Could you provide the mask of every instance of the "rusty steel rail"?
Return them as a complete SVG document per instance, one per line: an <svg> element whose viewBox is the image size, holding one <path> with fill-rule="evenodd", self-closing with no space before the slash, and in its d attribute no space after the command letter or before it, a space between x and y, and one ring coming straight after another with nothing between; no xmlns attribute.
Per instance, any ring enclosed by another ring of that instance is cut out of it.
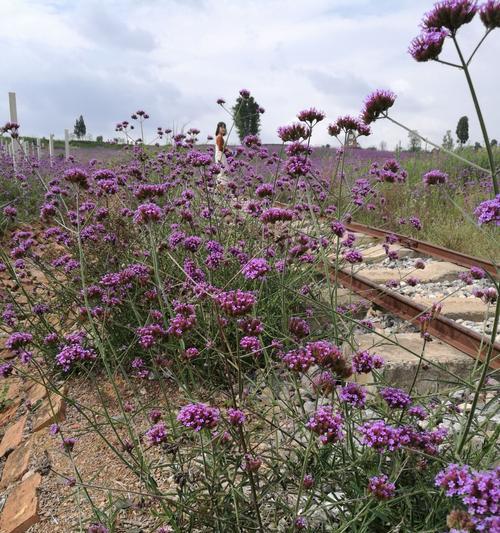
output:
<svg viewBox="0 0 500 533"><path fill-rule="evenodd" d="M464 267L470 268L474 266L480 267L494 277L498 279L499 275L498 266L491 262L483 259L471 256L442 247L433 244L425 241L421 241L404 235L355 222L352 222L346 225L349 230L376 237L383 238L391 234L396 236L399 244L405 247L436 258L442 259Z"/></svg>
<svg viewBox="0 0 500 533"><path fill-rule="evenodd" d="M499 278L499 266L494 263L484 259L471 256L420 240L390 231L385 230L356 222L351 222L345 225L349 231L361 233L379 238L384 238L389 235L395 235L398 239L398 243L402 246L433 257L445 260L463 267L470 268L474 266L480 267L487 272L494 278ZM276 207L289 207L288 205L281 202L273 202Z"/></svg>
<svg viewBox="0 0 500 533"><path fill-rule="evenodd" d="M345 287L349 288L358 294L399 317L418 325L418 317L425 313L429 308L395 292L380 286L361 276L339 269L337 273L337 281ZM443 316L439 315L432 319L427 329L429 333L473 358L484 360L491 343L490 339ZM500 343L494 341L492 355L490 361L490 367L494 369L500 369ZM336 275L332 273L332 278Z"/></svg>

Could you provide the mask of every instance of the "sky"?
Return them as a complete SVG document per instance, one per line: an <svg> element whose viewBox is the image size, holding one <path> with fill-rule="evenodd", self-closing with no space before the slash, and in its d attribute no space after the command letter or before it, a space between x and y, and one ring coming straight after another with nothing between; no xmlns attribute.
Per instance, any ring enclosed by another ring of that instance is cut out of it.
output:
<svg viewBox="0 0 500 533"><path fill-rule="evenodd" d="M232 104L241 88L248 88L266 112L262 117L261 139L267 143L278 142L277 127L294 121L298 111L313 106L327 113L326 119L314 129L313 144L336 143L327 134L327 124L344 114L358 115L367 94L378 88L389 88L399 95L390 115L439 144L447 129L454 131L461 115L470 116L470 141L481 141L480 131L464 75L460 70L433 62L417 64L406 51L411 40L418 34L421 17L434 3L424 0L221 0L0 0L0 124L9 120L8 91L16 91L21 134L47 137L50 132L62 139L65 127L72 131L76 117L83 115L89 134L113 138L115 123L129 119L134 110L143 109L149 114L147 141L158 126L179 129L195 127L201 130L200 141L213 134L217 121L230 119L215 103L220 96ZM490 35L470 66L491 138L500 138L499 80L500 34L498 30ZM408 145L407 133L387 121L376 121L371 136L361 141L362 146L379 146L382 141L392 150L399 141ZM478 17L459 31L459 40L466 53L472 50L485 31ZM457 61L452 41L446 43L441 59Z"/></svg>

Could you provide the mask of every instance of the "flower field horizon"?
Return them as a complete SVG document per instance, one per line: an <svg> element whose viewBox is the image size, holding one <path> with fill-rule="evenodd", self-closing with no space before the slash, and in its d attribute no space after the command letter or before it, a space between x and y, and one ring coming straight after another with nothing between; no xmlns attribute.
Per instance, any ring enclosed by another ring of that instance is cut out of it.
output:
<svg viewBox="0 0 500 533"><path fill-rule="evenodd" d="M434 146L434 150L384 151L357 147L383 119L421 138L397 120L398 96L382 88L368 94L357 116L328 117L315 107L298 110L295 122L279 127L280 145L264 145L256 133L245 134L237 144L229 134L252 103L252 92L242 88L233 107L214 100L232 121L218 124L215 143L201 141L196 127L182 133L148 128L155 118L142 109L115 125L123 146L92 147L38 156L24 149L22 125L10 121L0 131L7 143L0 146L0 425L3 435L0 444L0 529L6 533L83 531L90 533L251 532L468 533L500 531L499 379L500 302L498 277L500 209L498 186L499 148L490 142L468 66L481 44L500 24L500 1L444 0L423 16L422 32L410 45L410 55L418 62L439 61L443 46L454 46L471 93L484 139L484 148ZM422 254L399 238L400 234L469 255L469 267ZM375 302L373 293L399 295L424 307L410 321ZM457 43L462 25L481 23L486 33L468 60ZM442 339L437 323L479 339L477 354ZM382 240L350 229L352 223L365 223L385 232ZM324 128L336 146L314 146L315 133ZM370 291L351 290L345 279L369 280ZM256 106L252 119L265 113Z"/></svg>

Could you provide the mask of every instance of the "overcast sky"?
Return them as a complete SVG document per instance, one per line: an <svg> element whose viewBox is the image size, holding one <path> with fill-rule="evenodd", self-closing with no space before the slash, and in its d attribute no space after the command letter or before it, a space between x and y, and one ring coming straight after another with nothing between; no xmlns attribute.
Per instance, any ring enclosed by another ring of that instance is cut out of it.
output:
<svg viewBox="0 0 500 533"><path fill-rule="evenodd" d="M144 109L151 115L149 125L151 132L158 126L180 128L183 124L201 129L200 140L213 133L216 122L227 118L215 102L220 96L233 103L240 88L248 88L266 112L262 117L262 140L276 143L276 127L293 121L297 112L312 105L326 112L329 123L340 114L358 114L365 95L377 88L390 88L399 95L392 115L440 144L446 129L454 131L460 115L467 114L471 121L471 141L481 140L465 80L461 71L434 63L417 63L407 54L408 43L416 35L422 14L434 4L426 0L13 0L0 0L0 123L9 120L7 92L16 91L19 121L24 135L63 135L64 128L72 129L76 118L82 113L90 134L114 137L114 125L138 109ZM491 137L500 138L500 59L500 30L489 36L471 67ZM372 136L363 140L363 146L378 145L384 139L392 149L400 139L406 146L407 134L385 121L376 122ZM458 34L465 49L470 51L484 32L478 16ZM330 142L325 121L317 128L314 144ZM443 59L454 60L452 42L447 42Z"/></svg>

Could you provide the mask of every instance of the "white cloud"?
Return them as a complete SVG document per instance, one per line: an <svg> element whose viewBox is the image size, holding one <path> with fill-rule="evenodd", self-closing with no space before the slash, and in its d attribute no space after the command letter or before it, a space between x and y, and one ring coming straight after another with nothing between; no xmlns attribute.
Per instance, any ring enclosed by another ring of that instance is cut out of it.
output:
<svg viewBox="0 0 500 533"><path fill-rule="evenodd" d="M112 136L115 123L140 107L151 113L151 127L186 123L201 128L204 135L213 133L214 124L224 116L214 102L220 95L230 101L243 86L249 88L266 111L262 118L262 137L265 142L274 142L277 127L294 119L296 112L311 105L324 110L330 122L340 114L357 114L367 92L378 87L391 88L399 94L393 116L439 142L447 129L454 131L458 118L465 113L471 118L471 140L481 140L463 73L439 64L418 64L406 53L409 42L417 33L421 14L432 6L432 1L344 0L146 0L20 0L0 2L0 46L4 75L0 84L0 121L8 119L7 91L15 90L18 95L19 117L24 133L40 135L53 132L59 135L83 113L90 133ZM492 137L500 137L500 110L496 101L499 80L500 32L491 34L471 67ZM387 123L376 123L373 135L364 141L365 145L377 144L384 138L392 148L400 138L406 144L406 133ZM469 51L484 32L477 19L458 34ZM320 124L314 142L332 142ZM452 42L447 42L444 58L453 60Z"/></svg>

